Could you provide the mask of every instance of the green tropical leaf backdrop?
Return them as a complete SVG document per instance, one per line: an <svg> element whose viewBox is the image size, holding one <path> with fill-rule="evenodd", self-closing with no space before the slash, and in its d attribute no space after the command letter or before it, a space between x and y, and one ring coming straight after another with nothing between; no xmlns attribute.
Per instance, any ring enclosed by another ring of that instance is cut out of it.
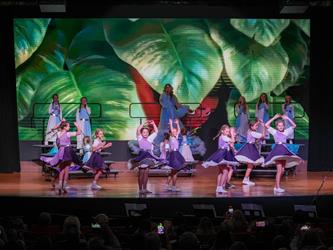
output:
<svg viewBox="0 0 333 250"><path fill-rule="evenodd" d="M19 132L21 140L43 140L43 130L47 122L47 110L53 94L58 93L62 104L64 117L70 120L74 118L77 104L82 96L87 96L92 108L93 128L101 127L105 129L108 139L126 140L135 137L135 129L140 121L136 118L131 118L130 114L138 116L149 116L152 108L146 108L140 103L148 101L156 102L166 83L172 84L179 101L183 103L194 103L191 108L196 108L208 95L226 103L229 124L234 125L235 118L233 108L240 95L244 95L248 102L255 102L262 92L267 92L272 103L270 113L281 112L281 103L291 87L298 86L309 80L310 26L309 20L303 19L294 20L288 19L152 19L145 18L135 19L130 18L106 19L56 19L15 19L14 26L17 100L18 108ZM300 103L295 103L298 127L295 138L308 139L308 117ZM230 93L229 98L224 100L218 93L217 88L229 89ZM155 113L159 113L159 104L153 107ZM252 117L254 111L250 108Z"/></svg>

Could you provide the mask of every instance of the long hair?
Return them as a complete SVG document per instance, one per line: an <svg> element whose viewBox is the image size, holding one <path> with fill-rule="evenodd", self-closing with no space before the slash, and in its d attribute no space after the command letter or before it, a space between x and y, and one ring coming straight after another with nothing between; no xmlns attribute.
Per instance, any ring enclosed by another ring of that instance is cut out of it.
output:
<svg viewBox="0 0 333 250"><path fill-rule="evenodd" d="M57 102L60 109L60 106L59 97L57 93L56 93L52 95L52 108L54 104L54 98L55 96L58 97L58 101Z"/></svg>
<svg viewBox="0 0 333 250"><path fill-rule="evenodd" d="M248 126L249 124L249 129L252 130L252 127L258 122L256 121L252 121L254 120L250 121L249 120Z"/></svg>
<svg viewBox="0 0 333 250"><path fill-rule="evenodd" d="M171 88L170 95L170 99L172 99L174 94L173 92L173 88L171 84L168 83L164 85L163 93L164 92L165 92L167 87L170 87Z"/></svg>
<svg viewBox="0 0 333 250"><path fill-rule="evenodd" d="M244 108L245 113L247 113L248 109L248 106L246 100L244 96L240 96L240 97L237 104L240 106L243 106ZM242 103L244 104L241 104L241 100L242 98L244 102Z"/></svg>
<svg viewBox="0 0 333 250"><path fill-rule="evenodd" d="M285 110L287 106L291 104L291 101L292 100L290 100L290 102L287 102L287 97L290 97L290 98L291 99L291 98L290 94L289 96L288 94L285 98L284 107Z"/></svg>
<svg viewBox="0 0 333 250"><path fill-rule="evenodd" d="M214 140L219 137L226 128L229 128L229 125L225 124L223 125L222 125L218 133L213 139Z"/></svg>
<svg viewBox="0 0 333 250"><path fill-rule="evenodd" d="M104 133L103 129L99 128L98 127L95 131L94 136L95 134L95 137L96 139L99 132L103 132Z"/></svg>
<svg viewBox="0 0 333 250"><path fill-rule="evenodd" d="M84 99L86 99L87 103L88 101L87 97L84 96L80 98L79 111L80 112L81 111L82 101ZM86 103L86 105L85 108L87 105Z"/></svg>
<svg viewBox="0 0 333 250"><path fill-rule="evenodd" d="M259 105L262 103L261 96L265 96L265 101L266 99L265 103L268 105L269 104L268 97L266 93L261 93L259 97L258 104Z"/></svg>
<svg viewBox="0 0 333 250"><path fill-rule="evenodd" d="M70 123L67 121L62 121L59 126L59 129L62 130Z"/></svg>

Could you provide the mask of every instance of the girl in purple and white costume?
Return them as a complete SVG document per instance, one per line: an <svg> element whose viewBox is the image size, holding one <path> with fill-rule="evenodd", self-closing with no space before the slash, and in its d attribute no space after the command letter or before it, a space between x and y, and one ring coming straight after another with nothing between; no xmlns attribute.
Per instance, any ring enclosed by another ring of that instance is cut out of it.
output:
<svg viewBox="0 0 333 250"><path fill-rule="evenodd" d="M179 120L177 119L175 120L176 128L173 127L173 123L172 119L169 120L170 132L170 140L169 138L170 151L167 158L168 162L168 166L172 168L169 177L168 175L168 179L167 183L170 183L170 179L172 182L172 186L168 185L167 187L167 191L177 192L180 191L176 186L177 179L177 175L180 170L185 167L184 162L185 164L185 160L184 158L179 151L179 143L178 138L181 131L180 129Z"/></svg>
<svg viewBox="0 0 333 250"><path fill-rule="evenodd" d="M60 195L62 192L67 193L66 187L68 179L69 171L69 166L73 163L80 165L81 162L71 145L71 141L70 137L76 136L80 134L81 132L80 128L76 122L73 124L76 126L77 132L69 132L70 126L69 122L63 120L59 126L60 132L57 133L57 140L58 152L52 157L41 157L40 159L46 163L50 164L53 168L57 167L60 169L58 191Z"/></svg>
<svg viewBox="0 0 333 250"><path fill-rule="evenodd" d="M100 153L103 150L108 148L112 146L112 142L106 143L108 142L103 141L104 135L104 133L102 129L96 129L95 133L95 137L94 141L92 145L92 153L85 165L86 166L90 168L94 171L94 179L90 187L91 187L92 190L98 190L102 188L101 186L97 185L97 182L100 176L103 172L103 170L105 163Z"/></svg>
<svg viewBox="0 0 333 250"><path fill-rule="evenodd" d="M273 135L275 142L275 146L271 152L268 155L265 160L264 166L275 164L277 168L276 179L275 183L274 192L283 193L285 190L280 187L281 176L283 175L285 168L291 167L299 164L302 159L288 149L288 145L286 144L288 136L293 132L297 125L286 115L276 114L273 118L268 121L265 125L269 133ZM270 127L271 122L279 118L283 118L275 122L277 129ZM284 120L289 121L292 126L285 130L285 125Z"/></svg>
<svg viewBox="0 0 333 250"><path fill-rule="evenodd" d="M217 136L214 137L213 140L219 136L218 146L218 150L205 161L202 165L203 167L207 168L211 166L218 166L219 170L217 178L217 184L216 193L224 193L229 192L224 188L228 180L228 173L231 166L235 166L240 165L235 158L233 152L231 148L232 139L230 133L230 127L227 125L222 125L222 126Z"/></svg>
<svg viewBox="0 0 333 250"><path fill-rule="evenodd" d="M260 165L264 163L264 159L260 154L255 143L259 140L263 140L266 132L265 129L260 133L256 132L258 128L260 121L251 121L249 124L249 129L247 133L247 143L242 146L237 153L235 157L240 163L244 163L247 164L247 169L244 178L242 182L244 185L248 185L252 186L256 184L250 180L250 174L254 166L256 166Z"/></svg>
<svg viewBox="0 0 333 250"><path fill-rule="evenodd" d="M147 120L144 124L140 124L137 130L137 138L140 149L139 155L133 159L129 161L130 165L132 161L139 163L129 168L133 169L137 166L139 170L138 179L139 193L144 194L153 193L147 189L149 169L153 167L158 163L159 159L153 153L154 146L153 142L158 132L158 128L153 120ZM153 133L150 134L149 125L153 125Z"/></svg>

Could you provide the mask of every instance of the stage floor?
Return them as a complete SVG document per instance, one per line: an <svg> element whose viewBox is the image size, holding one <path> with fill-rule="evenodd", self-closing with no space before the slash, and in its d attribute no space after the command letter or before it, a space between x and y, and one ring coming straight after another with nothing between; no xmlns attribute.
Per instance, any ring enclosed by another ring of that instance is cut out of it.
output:
<svg viewBox="0 0 333 250"><path fill-rule="evenodd" d="M167 198L186 197L191 198L242 197L250 197L297 196L314 196L326 175L326 180L320 192L321 195L333 195L333 172L307 172L305 164L298 167L294 175L284 177L282 181L282 186L286 189L286 193L275 195L273 191L274 178L270 177L252 178L256 185L252 187L245 186L241 184L242 178L233 177L232 181L237 187L222 195L215 194L216 182L216 174L217 170L214 168L204 169L199 164L196 168L196 175L191 177L179 177L177 186L181 189L181 192L173 193L165 190L166 177L150 177L148 189L154 193L143 196L149 198ZM87 197L112 198L136 198L141 197L137 191L137 178L135 173L127 170L126 162L118 162L112 166L120 171L116 179L112 175L108 178L101 178L99 183L104 189L97 191L90 191L91 178L77 179L71 179L69 183L70 187L67 194L61 195L61 197L74 197L83 198ZM0 174L0 196L41 197L59 197L58 193L51 189L51 183L45 180L41 173L41 167L32 162L23 161L21 164L21 173Z"/></svg>

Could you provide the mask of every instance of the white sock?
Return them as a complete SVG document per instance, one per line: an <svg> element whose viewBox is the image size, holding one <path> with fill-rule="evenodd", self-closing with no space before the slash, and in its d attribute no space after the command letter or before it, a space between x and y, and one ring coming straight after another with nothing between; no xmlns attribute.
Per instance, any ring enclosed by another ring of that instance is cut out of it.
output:
<svg viewBox="0 0 333 250"><path fill-rule="evenodd" d="M244 180L245 181L249 181L249 177L244 177L243 181Z"/></svg>
<svg viewBox="0 0 333 250"><path fill-rule="evenodd" d="M95 180L91 183L94 185L96 185L97 184Z"/></svg>

